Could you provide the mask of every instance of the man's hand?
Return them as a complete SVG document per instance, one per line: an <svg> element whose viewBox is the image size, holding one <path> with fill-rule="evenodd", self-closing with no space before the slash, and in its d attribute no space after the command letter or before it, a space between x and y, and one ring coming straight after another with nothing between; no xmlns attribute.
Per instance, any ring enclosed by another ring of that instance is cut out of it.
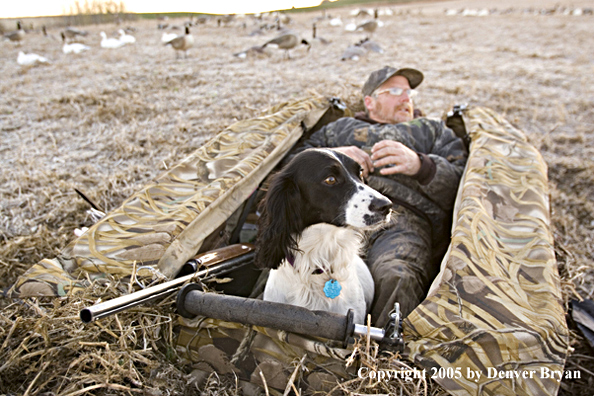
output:
<svg viewBox="0 0 594 396"><path fill-rule="evenodd" d="M400 174L411 176L417 175L421 167L421 162L418 154L406 146L399 142L388 140L383 140L373 145L371 159L374 167L381 167L387 165L393 165L380 170L381 175Z"/></svg>
<svg viewBox="0 0 594 396"><path fill-rule="evenodd" d="M342 153L348 156L360 164L363 169L363 177L365 178L374 171L374 167L372 161L370 157L366 152L359 148L355 146L343 146L332 149Z"/></svg>

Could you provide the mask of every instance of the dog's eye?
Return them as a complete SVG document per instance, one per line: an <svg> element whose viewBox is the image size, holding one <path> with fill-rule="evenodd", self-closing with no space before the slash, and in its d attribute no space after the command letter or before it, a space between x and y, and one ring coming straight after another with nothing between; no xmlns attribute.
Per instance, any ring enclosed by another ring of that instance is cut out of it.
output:
<svg viewBox="0 0 594 396"><path fill-rule="evenodd" d="M360 168L359 173L359 177L362 181L363 179L364 172L363 168Z"/></svg>
<svg viewBox="0 0 594 396"><path fill-rule="evenodd" d="M312 273L312 274L317 275L323 274L325 272L321 269L319 268L315 270Z"/></svg>
<svg viewBox="0 0 594 396"><path fill-rule="evenodd" d="M333 176L328 176L324 181L324 183L328 185L332 185L336 184L337 181L335 177Z"/></svg>

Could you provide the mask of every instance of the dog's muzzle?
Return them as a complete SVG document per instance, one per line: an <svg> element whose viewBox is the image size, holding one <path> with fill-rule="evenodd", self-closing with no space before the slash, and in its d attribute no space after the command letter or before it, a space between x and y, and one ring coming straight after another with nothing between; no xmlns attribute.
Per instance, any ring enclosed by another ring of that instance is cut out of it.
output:
<svg viewBox="0 0 594 396"><path fill-rule="evenodd" d="M348 225L355 227L364 228L387 222L389 218L392 203L389 199L370 187L365 185L360 185L357 191L348 202L346 207L345 218Z"/></svg>
<svg viewBox="0 0 594 396"><path fill-rule="evenodd" d="M392 206L392 202L387 198L381 195L379 196L373 197L368 207L370 214L364 216L364 220L367 226L370 226L388 221L390 213Z"/></svg>

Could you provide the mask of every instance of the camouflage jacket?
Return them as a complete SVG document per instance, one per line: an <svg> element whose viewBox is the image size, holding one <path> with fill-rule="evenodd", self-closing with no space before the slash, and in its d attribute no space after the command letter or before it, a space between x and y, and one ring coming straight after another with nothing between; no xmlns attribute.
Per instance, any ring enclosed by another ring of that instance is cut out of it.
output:
<svg viewBox="0 0 594 396"><path fill-rule="evenodd" d="M424 162L428 159L433 162L434 168L429 179L419 181L418 177L398 174L386 176L380 174L378 168L368 177L367 183L390 198L394 204L402 206L427 219L432 226L449 234L449 230L445 230L454 204L459 182L465 166L468 153L462 141L441 121L424 118L419 118L405 123L393 124L382 124L361 116L356 118L346 117L331 123L314 132L296 152L315 147L325 147L356 146L368 151L376 143L382 140L392 140L400 142L419 154Z"/></svg>

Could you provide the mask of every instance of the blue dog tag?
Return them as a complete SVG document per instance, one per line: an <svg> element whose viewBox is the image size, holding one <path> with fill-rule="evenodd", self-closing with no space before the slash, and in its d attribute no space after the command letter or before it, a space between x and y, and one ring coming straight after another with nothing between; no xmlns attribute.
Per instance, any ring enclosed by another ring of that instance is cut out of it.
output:
<svg viewBox="0 0 594 396"><path fill-rule="evenodd" d="M333 279L329 279L325 284L323 290L326 296L327 297L333 299L340 295L340 294L342 287L337 280Z"/></svg>

